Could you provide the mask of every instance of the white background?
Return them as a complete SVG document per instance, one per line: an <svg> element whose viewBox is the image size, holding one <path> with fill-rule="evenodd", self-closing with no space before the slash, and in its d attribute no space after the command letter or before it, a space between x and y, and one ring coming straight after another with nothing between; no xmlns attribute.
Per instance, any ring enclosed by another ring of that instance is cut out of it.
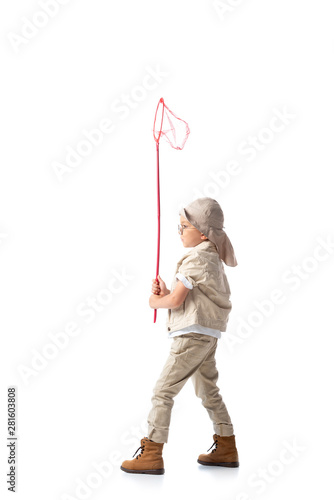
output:
<svg viewBox="0 0 334 500"><path fill-rule="evenodd" d="M1 386L1 495L7 492L7 386L17 386L17 499L134 498L206 497L232 500L324 497L330 487L333 434L332 392L333 274L333 7L331 1L252 0L220 2L220 10L212 0L63 1L52 14L43 14L47 1L18 1L1 3L1 144L0 222ZM154 112L160 96L175 113L189 123L191 133L183 151L175 151L164 141L160 142L161 226L160 274L169 288L177 261L185 252L177 233L178 209L201 195L214 197L224 209L226 230L236 251L238 267L225 267L232 293L230 322L217 347L218 383L233 421L240 461L240 469L204 468L196 459L212 445L213 425L189 381L175 400L168 443L164 446L165 476L128 475L118 468L123 460L131 458L145 434L152 390L171 348L165 327L167 311L160 308L155 325L148 302L156 264L157 219L155 145L152 134ZM83 130L92 131L107 117L115 126L73 169L58 177L54 162L64 163L69 148L76 148L85 137ZM102 298L115 273L126 275L126 282L115 281L110 300L87 322L88 316L79 315L91 297ZM245 146L256 137L258 148L245 155ZM52 333L68 345L53 349ZM77 325L76 336L64 334L70 323ZM97 474L95 465L104 462L105 478ZM231 161L237 162L238 171L226 176ZM272 304L272 293L281 294L281 304ZM285 122L272 119L278 112L288 116ZM258 303L267 303L267 314L259 312ZM239 328L242 321L248 324L247 333ZM287 444L296 448L295 455L286 450ZM280 125L280 131L270 131L272 124ZM148 78L150 70L161 76Z"/></svg>

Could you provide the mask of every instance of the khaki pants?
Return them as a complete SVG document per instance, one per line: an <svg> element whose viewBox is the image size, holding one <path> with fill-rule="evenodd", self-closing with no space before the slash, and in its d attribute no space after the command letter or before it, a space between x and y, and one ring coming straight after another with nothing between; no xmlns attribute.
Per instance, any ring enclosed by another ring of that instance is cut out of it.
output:
<svg viewBox="0 0 334 500"><path fill-rule="evenodd" d="M173 338L170 353L153 391L152 406L148 416L148 438L158 443L167 443L172 409L174 404L173 398L178 394L187 381L191 377L195 390L196 395L202 400L202 404L206 409L213 424L214 432L221 436L230 436L234 434L233 428L229 414L217 387L218 373L215 360L215 355L218 339L207 335L195 333L187 333Z"/></svg>

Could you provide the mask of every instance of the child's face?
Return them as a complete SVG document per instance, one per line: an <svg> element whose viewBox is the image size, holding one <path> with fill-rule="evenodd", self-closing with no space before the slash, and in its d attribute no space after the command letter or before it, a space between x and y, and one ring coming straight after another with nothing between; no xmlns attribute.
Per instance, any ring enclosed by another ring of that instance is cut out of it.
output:
<svg viewBox="0 0 334 500"><path fill-rule="evenodd" d="M188 221L182 216L180 216L180 225L181 225L183 229L183 233L180 237L182 242L183 242L184 247L194 247L205 240L207 240L207 237L196 228Z"/></svg>

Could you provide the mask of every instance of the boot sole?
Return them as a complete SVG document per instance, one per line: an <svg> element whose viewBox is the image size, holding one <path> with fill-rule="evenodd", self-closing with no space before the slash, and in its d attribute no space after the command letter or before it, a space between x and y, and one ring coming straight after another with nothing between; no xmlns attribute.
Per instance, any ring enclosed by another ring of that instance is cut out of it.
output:
<svg viewBox="0 0 334 500"><path fill-rule="evenodd" d="M215 463L211 462L207 462L199 460L197 460L198 463L202 465L211 466L217 466L234 468L235 467L239 467L239 462L217 462Z"/></svg>
<svg viewBox="0 0 334 500"><path fill-rule="evenodd" d="M127 469L121 466L120 465L120 469L127 473L144 474L161 475L165 473L165 469L163 467L162 469L136 470Z"/></svg>

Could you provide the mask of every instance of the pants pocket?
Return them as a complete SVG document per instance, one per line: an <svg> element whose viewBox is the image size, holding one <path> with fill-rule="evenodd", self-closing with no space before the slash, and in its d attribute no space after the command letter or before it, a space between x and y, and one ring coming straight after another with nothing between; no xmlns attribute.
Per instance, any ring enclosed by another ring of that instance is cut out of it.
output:
<svg viewBox="0 0 334 500"><path fill-rule="evenodd" d="M170 350L171 354L181 354L179 353L183 352L183 344L184 340L182 337L184 336L180 335L182 336L178 336L174 337L172 343L171 348Z"/></svg>
<svg viewBox="0 0 334 500"><path fill-rule="evenodd" d="M179 336L185 338L190 338L194 340L194 341L197 340L201 342L211 342L214 337L208 335L192 332Z"/></svg>
<svg viewBox="0 0 334 500"><path fill-rule="evenodd" d="M191 358L202 359L204 360L210 350L215 343L217 339L216 338L201 334L197 334L194 336L184 338L184 343L182 347L184 352L186 352L186 356Z"/></svg>

